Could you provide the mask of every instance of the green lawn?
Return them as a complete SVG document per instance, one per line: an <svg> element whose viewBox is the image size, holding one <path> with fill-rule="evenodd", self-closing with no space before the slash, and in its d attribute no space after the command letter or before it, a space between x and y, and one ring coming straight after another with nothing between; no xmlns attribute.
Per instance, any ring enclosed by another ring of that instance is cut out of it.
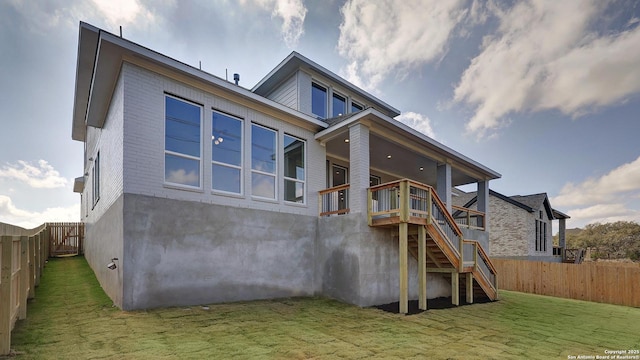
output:
<svg viewBox="0 0 640 360"><path fill-rule="evenodd" d="M387 313L373 308L360 308L324 298L303 298L275 300L126 312L116 309L102 290L83 257L50 260L45 270L34 300L29 303L27 320L17 322L12 339L12 347L20 359L66 358L71 359L255 359L412 358L450 359L532 358L549 359L567 359L568 355L605 355L605 350L640 350L640 309L501 291L501 301L425 312L409 316Z"/></svg>

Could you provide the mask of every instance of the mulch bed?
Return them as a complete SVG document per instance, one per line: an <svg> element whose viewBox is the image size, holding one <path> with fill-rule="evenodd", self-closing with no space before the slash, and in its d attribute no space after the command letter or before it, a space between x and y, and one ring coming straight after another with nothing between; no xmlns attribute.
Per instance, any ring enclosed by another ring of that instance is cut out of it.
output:
<svg viewBox="0 0 640 360"><path fill-rule="evenodd" d="M427 307L429 310L434 309L444 309L456 307L456 306L452 304L452 297L440 297L436 298L427 300ZM399 313L399 302L387 303L389 304L377 305L372 307L377 309L392 313ZM411 315L418 314L425 311L418 308L418 300L410 300L408 305L408 313L405 315ZM479 299L474 299L474 303L470 304L462 299L460 301L460 306L473 305L473 304L490 302L489 298L481 298Z"/></svg>

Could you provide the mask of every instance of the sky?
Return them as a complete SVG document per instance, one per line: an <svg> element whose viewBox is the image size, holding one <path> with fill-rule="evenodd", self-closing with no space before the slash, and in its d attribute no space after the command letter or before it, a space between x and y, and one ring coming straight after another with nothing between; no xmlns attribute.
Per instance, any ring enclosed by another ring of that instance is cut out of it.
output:
<svg viewBox="0 0 640 360"><path fill-rule="evenodd" d="M30 228L47 221L80 221L80 195L72 192L73 179L82 175L83 143L71 140L71 130L79 22L83 21L118 35L121 28L125 38L218 76L240 73L240 85L250 89L294 49L402 111L399 120L503 175L489 184L492 189L506 195L548 194L553 207L571 216L567 228L581 227L594 222L640 221L640 4L633 0L527 0L523 1L431 0L351 0L345 1L263 0L215 1L165 0L63 0L36 1L0 0L0 221Z"/></svg>

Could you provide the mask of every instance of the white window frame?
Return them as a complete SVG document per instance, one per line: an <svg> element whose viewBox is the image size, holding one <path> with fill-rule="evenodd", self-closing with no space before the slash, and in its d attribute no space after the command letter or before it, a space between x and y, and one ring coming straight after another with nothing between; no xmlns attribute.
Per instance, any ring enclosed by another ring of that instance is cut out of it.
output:
<svg viewBox="0 0 640 360"><path fill-rule="evenodd" d="M100 152L98 151L93 162L94 163L92 171L92 209L94 208L100 199Z"/></svg>
<svg viewBox="0 0 640 360"><path fill-rule="evenodd" d="M163 140L165 143L163 146L164 150L163 159L163 178L164 184L171 187L175 187L186 190L198 190L202 191L204 185L203 182L203 149L204 143L203 139L204 123L204 106L195 102L187 100L183 98L166 93L164 95L164 103ZM200 132L199 136L200 144L200 155L198 158L191 155L171 151L166 149L166 98L168 97L183 102L187 103L200 108ZM199 186L195 186L171 182L166 180L166 156L167 154L192 160L197 160L199 164Z"/></svg>
<svg viewBox="0 0 640 360"><path fill-rule="evenodd" d="M251 127L256 126L273 132L275 140L274 149L275 153L274 155L275 159L274 164L274 173L264 172L253 168L253 163L250 164L251 172L252 176L251 191L251 198L256 199L270 201L277 201L278 197L278 166L279 160L278 148L279 144L278 137L279 134L277 130L257 123L251 122ZM267 176L274 177L274 196L273 198L256 195L253 194L253 173ZM249 144L251 148L251 155L253 160L253 140L252 138Z"/></svg>
<svg viewBox="0 0 640 360"><path fill-rule="evenodd" d="M307 174L307 141L296 136L284 132L284 136L287 137L293 138L302 142L304 147L303 148L304 175L304 180L300 180L296 178L292 178L285 176L283 171L283 179L282 183L284 188L286 181L292 181L298 183L302 183L303 189L303 201L299 202L291 201L284 199L284 193L283 198L284 202L288 204L305 205L307 204L307 188L306 184ZM284 140L283 142L282 158L283 168L285 167L284 158L285 151L284 150Z"/></svg>
<svg viewBox="0 0 640 360"><path fill-rule="evenodd" d="M213 160L213 144L212 147L211 160L212 165L211 172L211 184L212 192L216 193L225 194L236 195L244 196L244 150L245 146L244 139L244 119L218 110L212 109L211 120L211 128L213 132L213 113L218 113L223 115L234 119L240 121L240 139L241 145L240 149L241 153L240 158L240 164L239 166L216 161ZM213 165L217 165L240 170L240 193L226 191L213 188Z"/></svg>
<svg viewBox="0 0 640 360"><path fill-rule="evenodd" d="M335 117L347 115L349 113L350 113L348 105L349 103L349 97L341 94L340 92L334 91L332 89L331 94L331 117ZM334 114L334 110L333 105L335 96L336 97L338 97L344 100L344 112L342 115L338 115Z"/></svg>

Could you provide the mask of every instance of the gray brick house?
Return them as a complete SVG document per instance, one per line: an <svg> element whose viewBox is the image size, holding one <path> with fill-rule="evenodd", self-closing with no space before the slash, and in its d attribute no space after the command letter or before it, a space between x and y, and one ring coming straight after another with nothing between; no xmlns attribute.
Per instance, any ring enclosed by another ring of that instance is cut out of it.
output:
<svg viewBox="0 0 640 360"><path fill-rule="evenodd" d="M86 225L85 256L107 294L123 309L133 309L296 296L323 295L361 306L400 301L401 312L406 312L407 301L414 297L425 308L427 298L450 296L456 305L462 295L472 302L475 295L496 299L495 271L483 246L488 240L489 181L501 177L498 173L395 120L400 111L294 51L250 90L90 25L80 24L71 138L84 143L84 176L76 178L74 189L81 194L83 220ZM479 191L474 213L462 208L474 221L459 222L451 216L452 187L474 183ZM115 258L116 269L104 266Z"/></svg>
<svg viewBox="0 0 640 360"><path fill-rule="evenodd" d="M552 208L546 193L542 193L522 196L521 195L509 196L490 190L489 203L490 213L489 220L491 229L488 246L492 257L546 261L562 261L562 251L565 247L565 223L569 216ZM473 209L477 199L476 192L464 192L455 188L453 199L453 204ZM559 247L553 247L552 224L556 219L558 221Z"/></svg>

